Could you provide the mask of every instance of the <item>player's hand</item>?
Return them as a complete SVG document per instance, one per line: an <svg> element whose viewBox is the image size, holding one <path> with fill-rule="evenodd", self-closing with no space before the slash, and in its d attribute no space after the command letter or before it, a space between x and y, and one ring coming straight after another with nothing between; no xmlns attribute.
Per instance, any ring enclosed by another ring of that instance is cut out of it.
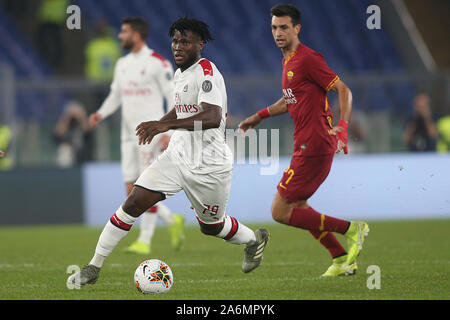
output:
<svg viewBox="0 0 450 320"><path fill-rule="evenodd" d="M136 134L139 138L139 145L144 144L150 144L152 140L157 134L165 132L169 130L168 126L163 122L159 121L150 121L146 122L143 122L137 126L136 130Z"/></svg>
<svg viewBox="0 0 450 320"><path fill-rule="evenodd" d="M244 133L249 129L253 128L259 124L262 120L260 116L258 114L254 114L241 122L238 126L238 132L240 132Z"/></svg>
<svg viewBox="0 0 450 320"><path fill-rule="evenodd" d="M170 141L170 136L166 134L163 135L162 134L158 142L159 147L161 152L167 149L168 146Z"/></svg>
<svg viewBox="0 0 450 320"><path fill-rule="evenodd" d="M102 120L102 116L98 113L94 113L90 115L89 120L89 125L90 129L92 129L97 126L100 121Z"/></svg>
<svg viewBox="0 0 450 320"><path fill-rule="evenodd" d="M5 153L1 150L0 151L0 157L3 157Z"/></svg>
<svg viewBox="0 0 450 320"><path fill-rule="evenodd" d="M337 126L333 127L333 128L329 134L337 136L338 141L337 146L336 153L340 153L343 149L344 153L344 154L348 154L348 148L347 144L348 142L347 127L348 125L341 122L343 120L341 120Z"/></svg>

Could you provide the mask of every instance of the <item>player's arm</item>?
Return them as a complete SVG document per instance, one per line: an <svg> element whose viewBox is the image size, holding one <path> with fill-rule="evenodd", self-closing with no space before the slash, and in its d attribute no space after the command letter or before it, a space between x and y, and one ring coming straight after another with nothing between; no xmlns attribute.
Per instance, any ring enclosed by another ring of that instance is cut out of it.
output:
<svg viewBox="0 0 450 320"><path fill-rule="evenodd" d="M264 118L276 116L283 114L288 112L287 106L283 97L275 103L266 108L259 111L246 119L239 124L238 128L244 132L248 130L249 128L253 128L259 124Z"/></svg>
<svg viewBox="0 0 450 320"><path fill-rule="evenodd" d="M193 131L198 129L198 124L201 123L201 130L205 130L219 127L222 117L222 108L219 106L202 102L203 111L191 117L180 119L165 120L161 119L160 121L150 121L141 123L136 129L136 134L139 138L139 144L149 144L155 135L171 130L184 129L184 130ZM169 115L173 110L167 114Z"/></svg>
<svg viewBox="0 0 450 320"><path fill-rule="evenodd" d="M177 116L175 108L172 108L169 112L164 115L159 121L162 121L173 120L177 119Z"/></svg>
<svg viewBox="0 0 450 320"><path fill-rule="evenodd" d="M119 60L116 64L114 73L114 77L110 88L110 92L100 108L97 112L91 114L89 118L89 125L91 129L97 126L99 122L106 118L112 114L120 107L121 103L121 97L119 85L119 74L118 70Z"/></svg>
<svg viewBox="0 0 450 320"><path fill-rule="evenodd" d="M352 109L352 93L351 91L342 80L338 80L332 88L330 89L338 94L340 107L340 120L342 120L348 123L349 122Z"/></svg>
<svg viewBox="0 0 450 320"><path fill-rule="evenodd" d="M172 110L174 105L173 100L174 92L173 70L172 65L167 61L166 64L160 66L160 70L157 75L156 79L159 87L166 101L167 107L168 110Z"/></svg>
<svg viewBox="0 0 450 320"><path fill-rule="evenodd" d="M352 110L352 93L350 89L346 85L343 81L337 80L335 84L330 89L338 94L340 109L340 120L337 126L334 126L331 132L338 137L338 144L336 152L344 151L344 153L348 153L347 142L348 141L347 132L348 124Z"/></svg>

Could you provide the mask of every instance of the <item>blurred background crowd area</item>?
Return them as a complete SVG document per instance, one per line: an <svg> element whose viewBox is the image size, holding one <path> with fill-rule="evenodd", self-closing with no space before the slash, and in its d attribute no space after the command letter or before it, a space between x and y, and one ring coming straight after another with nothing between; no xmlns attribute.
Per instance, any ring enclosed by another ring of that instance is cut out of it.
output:
<svg viewBox="0 0 450 320"><path fill-rule="evenodd" d="M203 56L213 61L224 75L228 93L229 128L235 128L242 119L281 98L281 52L274 44L270 27L270 8L279 2L268 0L232 0L226 1L169 0L0 0L0 149L7 152L0 160L0 169L19 167L75 166L88 161L120 161L120 111L105 121L95 131L89 132L87 117L99 108L108 92L116 60L124 54L117 37L123 17L140 15L150 23L149 46L172 62L168 29L175 19L186 14L209 23L215 41L206 45ZM376 153L413 151L432 152L447 152L450 148L450 24L450 2L446 0L387 0L379 1L357 0L291 0L302 12L301 42L323 54L330 66L352 90L354 102L349 134L350 152L355 153ZM280 155L291 155L293 122L286 116L266 120L261 128L280 128ZM81 8L81 29L69 30L66 25L68 6L73 4ZM372 3L381 7L381 29L369 30L366 24L368 17L367 9ZM339 120L337 95L330 93L335 119Z"/></svg>

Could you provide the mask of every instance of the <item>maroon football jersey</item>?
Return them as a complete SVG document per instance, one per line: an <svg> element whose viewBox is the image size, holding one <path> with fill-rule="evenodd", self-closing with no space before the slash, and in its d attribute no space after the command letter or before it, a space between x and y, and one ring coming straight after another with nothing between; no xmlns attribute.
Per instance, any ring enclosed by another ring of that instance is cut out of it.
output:
<svg viewBox="0 0 450 320"><path fill-rule="evenodd" d="M332 128L332 111L328 101L327 92L336 82L339 78L327 65L323 56L306 46L300 44L297 49L286 62L283 58L282 88L284 99L291 117L294 121L294 156L313 156L330 154L335 152L337 147L337 137L329 134Z"/></svg>

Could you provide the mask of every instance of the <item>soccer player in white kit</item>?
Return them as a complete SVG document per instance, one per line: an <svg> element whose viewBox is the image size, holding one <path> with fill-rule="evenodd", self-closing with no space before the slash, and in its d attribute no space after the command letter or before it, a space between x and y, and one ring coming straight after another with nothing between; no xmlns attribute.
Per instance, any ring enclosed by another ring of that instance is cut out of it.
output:
<svg viewBox="0 0 450 320"><path fill-rule="evenodd" d="M140 144L151 143L156 135L174 129L170 144L163 154L146 169L137 180L129 196L107 223L101 234L92 260L77 273L69 277L68 281L79 286L95 283L105 259L119 242L126 235L137 218L149 207L183 190L190 201L200 225L200 229L204 234L219 237L232 244L245 244L242 272L248 273L260 265L265 247L269 239L269 232L263 228L253 231L231 216L225 214L231 184L232 168L232 154L225 141L225 123L227 111L227 98L224 80L216 66L210 61L201 57L201 51L205 43L213 39L206 24L198 20L185 17L174 22L168 31L172 39L172 50L175 63L179 68L175 74L174 102L176 106L159 121L142 122L136 129Z"/></svg>
<svg viewBox="0 0 450 320"><path fill-rule="evenodd" d="M168 145L171 135L166 133L159 135L148 145L138 145L138 140L135 133L136 126L143 121L160 119L164 114L164 98L166 99L168 107L172 105L173 79L173 69L171 63L147 46L145 42L149 32L148 24L144 19L137 17L130 17L122 20L121 31L119 35L123 48L131 52L118 60L115 67L114 77L111 87L110 93L98 111L90 116L90 124L92 128L113 113L122 105L121 138L121 162L123 178L125 182L127 195L130 193L135 181L147 166L151 164ZM173 247L179 249L183 236L184 217L180 215L173 215L165 205L159 203L148 210L141 218L140 233L139 238L126 249L129 251L144 254L150 254L150 246L156 224L157 214L168 224Z"/></svg>

